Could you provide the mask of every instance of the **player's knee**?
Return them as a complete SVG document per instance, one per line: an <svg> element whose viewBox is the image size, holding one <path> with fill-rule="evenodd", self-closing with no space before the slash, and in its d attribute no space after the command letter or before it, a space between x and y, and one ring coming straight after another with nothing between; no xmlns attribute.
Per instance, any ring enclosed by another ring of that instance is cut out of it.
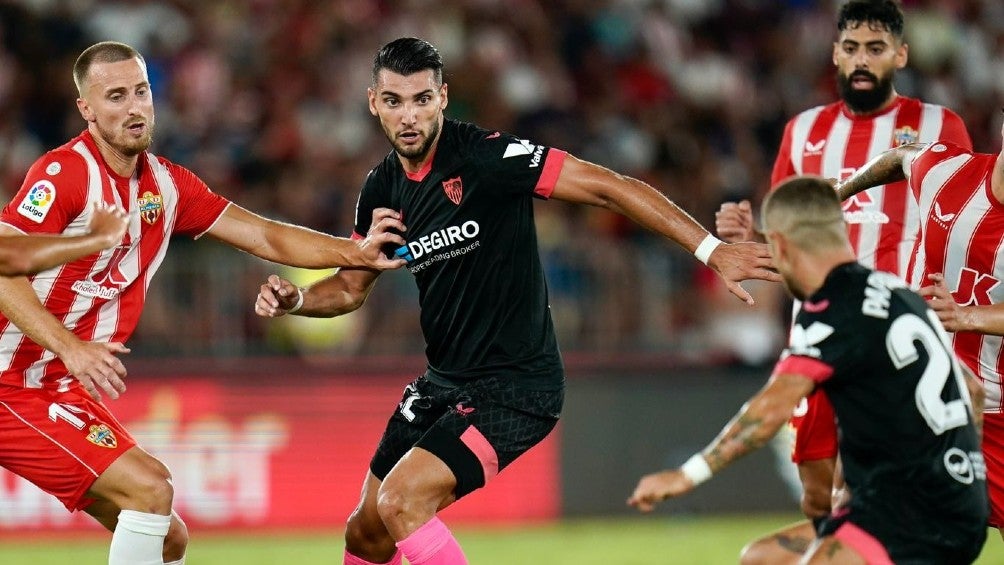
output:
<svg viewBox="0 0 1004 565"><path fill-rule="evenodd" d="M175 514L172 519L170 528L164 542L163 559L166 563L180 560L185 556L189 539L189 535L186 524Z"/></svg>
<svg viewBox="0 0 1004 565"><path fill-rule="evenodd" d="M373 518L365 516L361 509L357 508L350 516L346 524L345 535L345 548L348 553L372 562L384 562L393 554L396 549L393 538L389 535L379 517Z"/></svg>
<svg viewBox="0 0 1004 565"><path fill-rule="evenodd" d="M149 463L143 466L130 476L128 484L123 485L125 499L120 507L157 514L168 514L172 510L174 491L170 473L164 464L152 458Z"/></svg>
<svg viewBox="0 0 1004 565"><path fill-rule="evenodd" d="M383 523L388 524L398 521L404 516L414 511L414 507L405 490L397 488L385 482L380 488L377 499L377 511Z"/></svg>

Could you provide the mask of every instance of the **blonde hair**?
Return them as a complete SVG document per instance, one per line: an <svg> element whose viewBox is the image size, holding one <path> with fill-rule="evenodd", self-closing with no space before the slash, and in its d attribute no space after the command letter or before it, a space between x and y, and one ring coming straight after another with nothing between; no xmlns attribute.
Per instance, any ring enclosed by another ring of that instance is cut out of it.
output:
<svg viewBox="0 0 1004 565"><path fill-rule="evenodd" d="M96 63L113 63L138 58L145 67L145 61L140 53L132 47L123 43L111 41L104 41L93 45L83 51L78 57L73 68L73 78L79 94L83 96L85 81L91 66Z"/></svg>
<svg viewBox="0 0 1004 565"><path fill-rule="evenodd" d="M833 187L824 178L813 176L799 176L785 181L769 194L763 203L761 213L764 232L777 232L781 234L793 244L806 251L815 251L848 245L846 227L840 202Z"/></svg>

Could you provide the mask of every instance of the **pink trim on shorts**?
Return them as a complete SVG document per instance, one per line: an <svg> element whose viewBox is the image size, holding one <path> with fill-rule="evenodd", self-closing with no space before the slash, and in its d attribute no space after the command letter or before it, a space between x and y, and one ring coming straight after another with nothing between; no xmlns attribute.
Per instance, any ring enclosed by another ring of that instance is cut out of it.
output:
<svg viewBox="0 0 1004 565"><path fill-rule="evenodd" d="M851 522L844 522L832 536L848 545L864 558L869 565L894 565L885 548L875 537Z"/></svg>
<svg viewBox="0 0 1004 565"><path fill-rule="evenodd" d="M481 464L483 469L485 483L496 476L499 470L497 453L489 442L475 426L471 425L461 434L460 439L472 452L477 457Z"/></svg>
<svg viewBox="0 0 1004 565"><path fill-rule="evenodd" d="M552 148L549 151L544 163L541 175L535 188L534 193L544 198L549 198L553 192L567 154L566 152L561 150Z"/></svg>
<svg viewBox="0 0 1004 565"><path fill-rule="evenodd" d="M821 383L831 377L833 373L833 367L820 360L799 355L789 355L776 364L771 376L782 374L795 374L804 376L812 380L817 383Z"/></svg>

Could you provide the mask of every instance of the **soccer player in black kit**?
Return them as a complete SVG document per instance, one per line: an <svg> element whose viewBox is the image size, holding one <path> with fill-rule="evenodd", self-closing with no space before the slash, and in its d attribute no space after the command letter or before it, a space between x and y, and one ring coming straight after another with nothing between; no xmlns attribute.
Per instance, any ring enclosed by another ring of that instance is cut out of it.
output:
<svg viewBox="0 0 1004 565"><path fill-rule="evenodd" d="M828 394L838 419L839 451L850 496L849 502L833 511L819 526L818 537L801 563L856 564L964 564L977 559L985 540L988 511L986 475L973 408L961 368L937 315L900 278L858 265L848 240L840 203L831 185L820 177L797 177L781 184L764 202L761 216L776 266L792 296L804 302L796 315L789 344L764 388L752 398L711 444L678 468L643 476L627 503L649 512L658 501L688 492L745 453L763 446L787 420L798 401L818 386Z"/></svg>
<svg viewBox="0 0 1004 565"><path fill-rule="evenodd" d="M400 563L403 555L412 565L467 563L456 539L436 515L438 511L484 485L519 456L538 443L555 427L563 403L564 371L555 336L534 225L533 198L551 198L609 208L682 245L715 270L734 294L752 304L738 281L750 278L778 281L766 244L723 244L654 188L557 150L503 133L443 118L448 99L439 52L421 39L403 38L386 44L375 57L368 103L394 149L368 176L357 203L355 237L398 229L408 242L395 253L406 259L420 291L421 319L428 363L423 375L408 385L371 462L358 506L347 523L345 564ZM289 313L318 317L338 316L361 307L379 272L345 268L303 290L272 274L262 286L254 308L259 315L273 317Z"/></svg>

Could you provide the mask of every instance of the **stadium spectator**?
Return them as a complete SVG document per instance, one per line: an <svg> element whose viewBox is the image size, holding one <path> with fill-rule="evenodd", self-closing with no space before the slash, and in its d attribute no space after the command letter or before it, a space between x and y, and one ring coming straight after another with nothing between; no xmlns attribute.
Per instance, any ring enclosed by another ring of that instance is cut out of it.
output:
<svg viewBox="0 0 1004 565"><path fill-rule="evenodd" d="M771 176L771 187L794 175L811 174L831 178L845 178L880 152L899 145L945 139L971 149L971 142L962 119L949 109L898 94L893 84L897 71L906 67L909 47L904 39L904 15L894 0L851 0L841 6L836 22L837 36L832 52L840 101L802 111L787 123ZM917 208L904 181L873 188L865 195L844 205L849 237L859 262L866 266L905 277L906 269L918 232ZM842 486L834 483L837 447L836 427L831 406L822 392L818 391L801 403L791 421L790 433L781 433L773 445L782 466L789 457L797 466L802 489L801 508L809 520L820 520L830 513L832 489ZM778 563L795 557L810 544L815 536L812 521L803 521L758 539L743 549L742 561L745 565ZM723 204L716 216L717 234L727 241L743 241L755 238L750 201Z"/></svg>
<svg viewBox="0 0 1004 565"><path fill-rule="evenodd" d="M913 195L920 204L921 239L911 262L909 280L929 302L951 336L955 353L981 381L985 390L983 437L983 452L986 459L990 504L989 524L1004 533L1004 400L1002 396L1002 338L1004 331L1004 289L1000 283L1004 278L1004 263L999 253L1004 240L1004 151L996 155L978 153L951 143L941 141L932 144L903 146L880 155L840 185L839 196L848 198L878 183L907 179Z"/></svg>
<svg viewBox="0 0 1004 565"><path fill-rule="evenodd" d="M849 241L840 202L827 180L810 176L786 180L764 200L762 216L764 230L789 294L802 301L792 330L789 346L776 365L768 383L745 404L714 441L678 468L643 476L627 502L642 511L651 511L659 501L689 492L740 457L766 444L788 419L799 400L818 388L826 392L838 417L840 457L851 501L820 521L816 538L801 563L971 563L980 553L986 537L987 500L986 477L977 424L965 377L935 312L898 277L860 265Z"/></svg>
<svg viewBox="0 0 1004 565"><path fill-rule="evenodd" d="M757 197L767 184L786 120L803 109L830 101L835 91L829 58L836 2L806 2L590 2L450 2L433 11L416 2L237 2L76 2L37 0L0 3L0 189L12 197L32 162L47 148L59 145L77 132L73 87L60 79L84 47L106 38L127 42L136 29L120 24L160 13L183 26L148 17L139 27L158 24L145 54L158 106L157 153L197 172L220 194L256 211L331 233L344 233L352 220L355 191L384 149L383 140L357 96L369 85L368 53L391 36L425 34L465 72L449 78L454 116L556 146L659 187L707 226L722 201ZM546 207L549 253L563 258L562 284L554 284L555 320L565 351L683 353L699 358L722 358L706 330L722 297L691 291L703 268L635 226L599 209L559 205ZM286 351L283 341L265 342L265 323L252 317L242 326L215 316L191 316L185 297L196 295L229 311L242 307L206 272L222 273L254 288L267 270L251 257L216 252L210 245L177 246L167 258L158 283L169 292L155 294L133 341L134 355L177 351L207 356ZM996 152L999 139L988 109L1004 92L1004 71L1000 73L1004 3L976 0L959 3L909 2L905 6L911 48L927 48L911 24L923 15L958 38L949 56L929 68L923 55L897 74L896 86L901 94L947 105L964 117L977 150ZM361 354L420 353L418 325L388 331L373 309L358 313ZM584 252L576 236L584 228L602 249L617 249L627 277L640 283L626 292L620 276L609 276L610 264ZM379 286L374 297L400 304L402 316L418 317L410 283L402 272L399 284ZM712 60L717 78L733 95L696 98L709 91L688 61ZM184 335L169 332L180 325L193 329Z"/></svg>
<svg viewBox="0 0 1004 565"><path fill-rule="evenodd" d="M764 245L756 243L722 244L675 204L649 185L556 150L512 135L445 118L448 96L440 53L428 42L415 38L400 38L382 46L374 59L368 106L394 149L370 172L358 199L354 238L403 229L400 220L408 221L408 244L396 250L405 259L418 287L427 358L425 373L407 386L371 462L358 506L347 522L345 560L346 564L400 563L402 556L415 564L466 564L460 545L436 513L487 483L501 470L547 436L558 420L564 397L564 371L553 328L533 218L533 197L600 207L614 211L685 248L716 271L734 295L752 305L752 299L738 283L749 278L777 281ZM332 318L361 307L380 273L371 270L344 269L303 289L273 274L261 288L254 307L259 315L272 317L290 314Z"/></svg>
<svg viewBox="0 0 1004 565"><path fill-rule="evenodd" d="M172 511L173 486L168 468L141 448L101 401L102 393L114 399L125 391L126 369L117 355L130 352L124 345L138 321L150 281L164 257L172 235L209 236L263 259L312 269L345 266L394 269L404 262L384 257L380 245L404 241L394 234L376 234L358 243L260 217L214 193L191 171L148 152L155 126L154 108L144 58L129 45L104 41L82 51L72 71L79 93L77 107L88 128L64 145L40 157L31 168L16 198L0 212L0 235L79 233L92 219L110 221L92 209L93 202L122 207L128 212L128 231L114 247L31 277L0 277L0 365L0 431L5 439L0 455L0 464L56 497L71 511L83 510L113 532L108 564L183 563L188 536L184 524Z"/></svg>

